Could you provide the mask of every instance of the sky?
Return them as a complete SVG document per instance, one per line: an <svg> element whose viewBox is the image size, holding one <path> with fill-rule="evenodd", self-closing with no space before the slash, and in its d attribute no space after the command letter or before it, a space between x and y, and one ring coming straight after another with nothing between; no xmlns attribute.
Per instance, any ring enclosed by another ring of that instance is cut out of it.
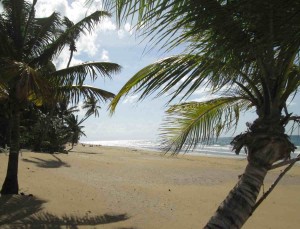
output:
<svg viewBox="0 0 300 229"><path fill-rule="evenodd" d="M105 90L111 91L116 94L130 77L139 70L163 57L169 56L173 54L180 53L182 47L173 50L172 53L164 53L155 48L148 52L144 52L147 43L142 41L142 38L136 36L131 24L125 23L118 28L113 18L107 18L95 28L93 33L80 36L80 39L76 42L77 50L71 63L73 65L88 61L100 61L117 63L122 66L122 71L116 75L112 75L112 79L104 79L100 77L94 82L87 81L87 83ZM163 121L164 113L168 99L166 96L154 99L154 95L140 102L137 102L137 95L130 95L121 100L113 116L110 116L107 110L107 104L101 104L100 117L91 117L83 123L86 136L81 138L81 141L114 140L154 140L158 138L160 125ZM94 0L94 4L87 9L86 0L77 0L73 1L63 0L38 0L36 7L36 16L41 17L48 16L55 11L75 22L77 22L87 15L101 8L100 0ZM245 123L253 121L256 117L255 112L249 112L240 116L240 124L235 133L238 134L246 129ZM68 47L61 52L54 62L58 69L66 67L69 55ZM190 98L194 100L203 100L209 97L204 89L200 89ZM300 114L300 108L296 106L300 98L299 95L294 101L289 104L289 108L294 112ZM77 115L82 118L86 112L81 108ZM230 136L234 133L230 133L225 136Z"/></svg>

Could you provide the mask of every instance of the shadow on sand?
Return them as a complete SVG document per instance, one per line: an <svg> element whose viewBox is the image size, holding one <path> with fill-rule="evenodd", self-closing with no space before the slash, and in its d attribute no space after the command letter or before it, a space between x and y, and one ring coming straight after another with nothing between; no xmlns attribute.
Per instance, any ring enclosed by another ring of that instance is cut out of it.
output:
<svg viewBox="0 0 300 229"><path fill-rule="evenodd" d="M52 160L45 160L35 157L31 157L35 160L25 159L21 159L25 162L27 162L31 163L36 164L36 166L44 168L53 168L66 167L70 167L70 165L69 164L64 162L59 158L56 156L52 154L48 154L55 158Z"/></svg>
<svg viewBox="0 0 300 229"><path fill-rule="evenodd" d="M4 196L0 197L0 228L20 229L24 228L28 229L39 228L51 229L68 228L72 228L76 229L80 226L93 226L118 222L126 220L130 218L125 214L118 214L116 215L106 214L99 216L84 216L82 217L69 215L65 215L60 217L47 212L41 212L42 206L46 201L37 198L32 196L12 195L14 196Z"/></svg>

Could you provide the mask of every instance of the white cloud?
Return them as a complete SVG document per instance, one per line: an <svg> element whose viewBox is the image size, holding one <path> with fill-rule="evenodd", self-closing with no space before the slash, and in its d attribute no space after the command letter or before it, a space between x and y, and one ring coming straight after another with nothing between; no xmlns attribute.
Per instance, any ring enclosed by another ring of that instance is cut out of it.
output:
<svg viewBox="0 0 300 229"><path fill-rule="evenodd" d="M132 35L134 31L132 27L131 28L131 24L127 23L125 23L124 28L124 30L130 34L131 35Z"/></svg>
<svg viewBox="0 0 300 229"><path fill-rule="evenodd" d="M119 39L123 39L124 37L129 36L133 34L133 29L132 29L130 24L129 23L125 23L124 27L123 28L125 29L119 29L117 32L117 34Z"/></svg>
<svg viewBox="0 0 300 229"><path fill-rule="evenodd" d="M196 98L188 100L187 102L193 102L191 101L196 102L202 102L210 100L219 98L221 96L217 95L212 95L212 94L210 95L205 95L200 98L197 98L196 100Z"/></svg>
<svg viewBox="0 0 300 229"><path fill-rule="evenodd" d="M123 102L123 104L133 104L137 102L139 96L137 95L133 95L129 96L126 96Z"/></svg>
<svg viewBox="0 0 300 229"><path fill-rule="evenodd" d="M124 26L124 30L128 32L132 31L131 30L131 25L128 23L127 22Z"/></svg>
<svg viewBox="0 0 300 229"><path fill-rule="evenodd" d="M107 50L103 49L102 51L101 60L105 62L108 62L109 60L109 55L107 54L109 54Z"/></svg>
<svg viewBox="0 0 300 229"><path fill-rule="evenodd" d="M43 17L51 15L53 12L57 12L61 14L61 16L66 16L75 23L79 21L83 18L96 10L101 10L101 0L97 0L93 1L92 5L87 5L87 0L76 0L72 1L64 0L54 0L50 1L46 0L38 0L36 7L36 17ZM104 37L103 34L110 31L117 31L117 27L115 23L109 18L103 18L102 22L97 25L91 33L84 34L80 34L80 39L76 42L77 52L74 53L74 57L78 57L82 55L88 55L88 57L94 57L100 54L101 38ZM61 68L66 66L69 54L67 50L64 50L57 60L55 60L57 68ZM108 56L107 52L102 52L102 58L106 61L108 60ZM72 62L73 66L77 59L73 58ZM129 29L131 25L127 24L125 28Z"/></svg>
<svg viewBox="0 0 300 229"><path fill-rule="evenodd" d="M101 1L97 0L93 1L92 5L87 5L87 1L85 0L75 0L71 1L65 0L40 0L37 2L36 9L37 15L35 16L39 17L48 16L54 12L59 12L62 16L66 16L71 20L76 23L87 15L91 13L96 10L98 10L102 8L101 3Z"/></svg>
<svg viewBox="0 0 300 229"><path fill-rule="evenodd" d="M125 33L124 30L120 29L122 30L118 30L117 34L119 39L123 39L125 37Z"/></svg>
<svg viewBox="0 0 300 229"><path fill-rule="evenodd" d="M50 0L52 1L44 0L39 0L36 5L36 17L41 17L50 16L53 12L57 12L61 14L62 15L66 15L68 10L68 1L66 0Z"/></svg>
<svg viewBox="0 0 300 229"><path fill-rule="evenodd" d="M103 18L103 19L99 25L99 27L98 25L100 31L115 31L117 28L116 24L112 22L111 18Z"/></svg>
<svg viewBox="0 0 300 229"><path fill-rule="evenodd" d="M58 57L53 60L53 62L56 67L56 69L62 69L67 67L67 64L69 60L70 54L70 52L68 48L64 48ZM82 63L83 61L73 56L70 66L73 66Z"/></svg>
<svg viewBox="0 0 300 229"><path fill-rule="evenodd" d="M98 34L96 33L90 33L92 34L81 35L79 39L76 43L77 51L75 54L77 56L83 54L81 53L85 53L87 54L91 57L93 57L98 53L100 46L101 45L97 42L98 38Z"/></svg>

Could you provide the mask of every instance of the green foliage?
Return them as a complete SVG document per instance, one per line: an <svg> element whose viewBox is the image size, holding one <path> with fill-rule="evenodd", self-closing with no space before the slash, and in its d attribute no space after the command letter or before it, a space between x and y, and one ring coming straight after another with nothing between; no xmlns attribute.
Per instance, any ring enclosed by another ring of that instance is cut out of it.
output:
<svg viewBox="0 0 300 229"><path fill-rule="evenodd" d="M23 148L32 149L33 151L52 152L61 152L64 150L64 146L70 139L68 134L67 127L61 120L58 116L51 115L47 109L42 110L39 108L32 106L23 112L23 115L21 124L20 143Z"/></svg>
<svg viewBox="0 0 300 229"><path fill-rule="evenodd" d="M203 102L190 102L173 105L166 111L166 119L162 127L162 134L166 140L162 145L166 147L164 149L167 153L168 151L179 152L182 148L186 151L196 146L199 142L208 143L212 137L219 137L222 130L229 131L232 127L236 127L239 120L240 110L247 109L249 102L245 104L242 97L223 97Z"/></svg>
<svg viewBox="0 0 300 229"><path fill-rule="evenodd" d="M143 1L119 0L114 1L104 0L104 5L109 8L114 6L119 23L129 19L136 23L135 28L144 36L150 39L150 44L154 47L160 46L165 52L184 44L186 48L182 54L163 59L143 68L128 81L116 96L110 105L113 112L121 98L131 93L138 93L141 100L157 91L157 96L170 95L170 102L184 102L170 108L166 113L167 117L162 129L162 137L166 149L178 152L181 148L190 149L198 143L207 141L211 138L229 130L236 125L236 122L226 121L226 117L235 117L239 112L253 108L259 117L249 130L256 133L266 132L273 134L283 133L286 125L292 120L300 120L296 117L291 118L286 105L287 99L296 94L300 83L299 58L300 38L300 5L298 1L269 0L265 1L256 0L252 1L194 0L147 0ZM231 98L238 98L239 102L232 107L217 106L207 113L207 109L218 100L197 103L193 102L189 104L188 100L195 91L203 88L207 89L210 95L218 96L219 101Z"/></svg>
<svg viewBox="0 0 300 229"><path fill-rule="evenodd" d="M65 47L69 46L71 52L76 51L76 42L80 34L91 33L98 24L106 17L111 15L105 11L97 11L87 16L77 23L73 23L66 17L62 18L58 13L53 13L49 17L41 18L35 18L35 8L36 0L31 3L21 0L4 1L2 3L4 9L0 16L0 105L9 104L0 115L0 121L9 123L12 118L20 112L22 125L21 131L22 137L22 144L36 149L41 149L41 144L48 145L58 148L71 138L66 133L68 126L63 119L67 116L56 109L59 104L64 104L66 109L70 103L77 105L80 99L86 100L92 98L104 102L113 98L114 94L105 90L84 84L88 76L93 82L99 76L107 78L120 71L121 67L116 63L91 62L69 67L69 62L66 69L57 70L52 62ZM1 134L6 136L4 145L9 143L10 134L5 131L10 128L9 124ZM14 141L19 141L17 133ZM16 129L7 132L17 131ZM28 113L32 115L27 117Z"/></svg>
<svg viewBox="0 0 300 229"><path fill-rule="evenodd" d="M79 122L78 117L73 114L72 114L65 118L65 120L67 125L67 129L66 129L68 133L69 139L72 144L72 146L77 143L78 143L80 136L86 136L84 132L82 130L84 126L81 126L81 125L84 120L85 119L80 120Z"/></svg>
<svg viewBox="0 0 300 229"><path fill-rule="evenodd" d="M99 113L98 109L101 109L101 107L97 105L98 101L95 97L88 97L86 101L84 103L82 107L83 109L87 109L85 116L86 117L88 117L94 114L96 116L94 117L99 117Z"/></svg>

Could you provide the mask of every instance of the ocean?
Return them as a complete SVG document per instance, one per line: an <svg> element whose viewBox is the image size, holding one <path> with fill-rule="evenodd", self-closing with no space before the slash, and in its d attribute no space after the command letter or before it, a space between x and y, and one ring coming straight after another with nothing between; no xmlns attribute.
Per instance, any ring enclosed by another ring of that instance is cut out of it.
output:
<svg viewBox="0 0 300 229"><path fill-rule="evenodd" d="M240 154L236 155L232 150L230 143L232 139L231 137L221 137L214 141L210 144L206 145L200 145L191 151L186 153L192 155L207 156L230 157L241 158L245 158L246 156L245 152L242 150ZM138 149L146 149L150 150L159 151L160 149L158 141L152 140L111 140L107 141L83 141L80 143L94 145L111 146L124 147ZM291 140L297 148L293 154L292 153L292 158L296 157L300 152L300 136L292 135Z"/></svg>

